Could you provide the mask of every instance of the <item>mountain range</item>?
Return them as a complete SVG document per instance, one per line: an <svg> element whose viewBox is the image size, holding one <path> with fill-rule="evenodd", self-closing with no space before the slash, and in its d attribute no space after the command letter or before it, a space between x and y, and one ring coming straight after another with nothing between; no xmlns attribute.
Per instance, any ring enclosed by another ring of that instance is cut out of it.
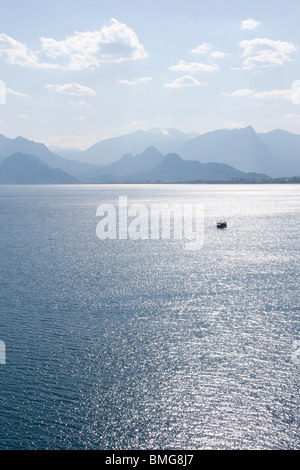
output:
<svg viewBox="0 0 300 470"><path fill-rule="evenodd" d="M196 133L184 133L175 129L166 128L166 129L155 128L147 131L142 130L138 130L134 132L117 137L102 140L84 151L62 150L57 152L64 157L99 165L107 165L116 161L125 153L135 155L143 152L147 147L154 146L163 154L175 152L187 141L196 137Z"/></svg>
<svg viewBox="0 0 300 470"><path fill-rule="evenodd" d="M50 167L54 168L58 168L76 178L79 178L88 171L92 171L98 167L97 165L93 165L76 160L69 160L64 158L49 150L47 146L42 143L38 143L19 136L18 138L12 139L6 137L0 134L0 162L9 156L15 153L22 153L37 156Z"/></svg>
<svg viewBox="0 0 300 470"><path fill-rule="evenodd" d="M300 135L277 129L268 133L256 133L252 126L241 129L222 129L199 135L181 132L174 129L153 129L149 131L140 130L123 136L102 140L85 151L61 150L51 151L46 145L20 137L12 139L0 134L0 183L16 184L43 184L47 182L82 183L162 182L205 181L228 181L234 179L259 179L300 176ZM61 171L53 174L54 168ZM34 175L30 179L30 172Z"/></svg>
<svg viewBox="0 0 300 470"><path fill-rule="evenodd" d="M215 162L228 164L244 172L263 172L272 177L278 177L300 175L300 135L281 130L276 130L266 133L258 133L250 126L239 129L220 129L202 134L185 133L172 129L153 129L148 131L140 130L118 137L102 140L84 151L71 152L66 150L56 151L65 158L75 158L80 161L96 165L106 166L120 159L123 154L135 155L143 152L147 147L155 146L158 151L164 154L171 153L176 153L185 159L197 160L203 163Z"/></svg>
<svg viewBox="0 0 300 470"><path fill-rule="evenodd" d="M185 160L175 153L171 153L164 156L153 146L148 148L141 154L134 156L126 153L119 161L103 167L99 171L92 174L86 175L86 181L93 183L102 183L109 182L120 183L127 182L125 183L180 182L223 180L230 180L238 178L249 179L267 179L268 177L264 174L242 172L226 164L214 163L200 163L199 161Z"/></svg>

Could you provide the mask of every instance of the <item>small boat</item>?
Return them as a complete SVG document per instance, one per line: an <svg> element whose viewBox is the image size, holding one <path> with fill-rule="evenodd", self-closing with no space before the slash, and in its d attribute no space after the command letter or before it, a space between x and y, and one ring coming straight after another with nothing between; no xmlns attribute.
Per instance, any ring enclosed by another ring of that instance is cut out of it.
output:
<svg viewBox="0 0 300 470"><path fill-rule="evenodd" d="M223 220L219 221L217 223L217 228L227 228L227 222Z"/></svg>

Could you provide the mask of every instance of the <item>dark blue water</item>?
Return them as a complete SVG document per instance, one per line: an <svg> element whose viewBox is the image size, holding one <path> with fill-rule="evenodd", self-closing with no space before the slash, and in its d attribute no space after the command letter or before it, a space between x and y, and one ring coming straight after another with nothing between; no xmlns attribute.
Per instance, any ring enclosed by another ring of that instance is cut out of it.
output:
<svg viewBox="0 0 300 470"><path fill-rule="evenodd" d="M1 394L0 401L0 449L299 449L299 364L292 360L292 347L299 338L299 262L300 190L298 185L221 185L99 186L0 187L0 237L1 249L0 278L0 339L6 343L6 365L0 365ZM196 251L184 251L181 240L99 240L96 236L96 208L103 202L117 203L120 195L126 195L130 202L201 202L205 208L205 233L203 249ZM219 217L227 217L228 230L217 230L215 224Z"/></svg>

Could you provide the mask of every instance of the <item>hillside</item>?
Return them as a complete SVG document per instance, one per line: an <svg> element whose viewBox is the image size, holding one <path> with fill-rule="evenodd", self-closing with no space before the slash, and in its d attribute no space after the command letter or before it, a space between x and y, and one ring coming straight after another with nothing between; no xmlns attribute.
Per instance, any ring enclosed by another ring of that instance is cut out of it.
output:
<svg viewBox="0 0 300 470"><path fill-rule="evenodd" d="M60 169L55 169L51 168L40 159L37 157L29 154L15 153L0 163L0 184L65 184L78 183L77 179L71 176Z"/></svg>
<svg viewBox="0 0 300 470"><path fill-rule="evenodd" d="M66 159L50 151L46 145L29 140L20 136L14 139L8 138L0 134L0 155L2 155L2 160L0 156L0 162L9 156L15 153L21 153L33 155L38 157L51 168L59 168L65 172L75 177L80 179L83 174L99 169L99 166L90 165L79 161Z"/></svg>

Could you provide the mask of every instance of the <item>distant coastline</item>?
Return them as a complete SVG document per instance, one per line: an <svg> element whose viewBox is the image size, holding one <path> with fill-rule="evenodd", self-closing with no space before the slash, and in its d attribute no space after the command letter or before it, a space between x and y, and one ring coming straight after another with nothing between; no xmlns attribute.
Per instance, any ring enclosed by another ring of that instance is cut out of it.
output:
<svg viewBox="0 0 300 470"><path fill-rule="evenodd" d="M191 184L299 184L300 182L300 177L282 177L280 178L272 178L255 180L253 179L235 179L227 181L215 181L217 180L211 181L193 181L188 183Z"/></svg>
<svg viewBox="0 0 300 470"><path fill-rule="evenodd" d="M290 184L300 184L300 177L294 177L285 177L275 178L257 179L257 180L250 178L236 178L228 180L200 180L176 181L178 182L170 181L163 181L159 180L155 181L134 181L136 182L129 181L117 182L111 181L113 182L89 183L76 183L79 184L126 184L130 185L139 184L143 184L147 185L154 184L218 184L218 185L222 184L226 185L231 184Z"/></svg>
<svg viewBox="0 0 300 470"><path fill-rule="evenodd" d="M300 184L300 177L289 177L285 178L271 178L262 180L244 179L222 180L217 180L203 181L199 180L191 181L180 181L176 182L168 181L128 182L106 182L96 183L84 182L56 183L26 183L28 184L20 183L0 183L0 186L28 186L67 185L158 185L185 185L189 184L210 185L253 185L276 184Z"/></svg>

